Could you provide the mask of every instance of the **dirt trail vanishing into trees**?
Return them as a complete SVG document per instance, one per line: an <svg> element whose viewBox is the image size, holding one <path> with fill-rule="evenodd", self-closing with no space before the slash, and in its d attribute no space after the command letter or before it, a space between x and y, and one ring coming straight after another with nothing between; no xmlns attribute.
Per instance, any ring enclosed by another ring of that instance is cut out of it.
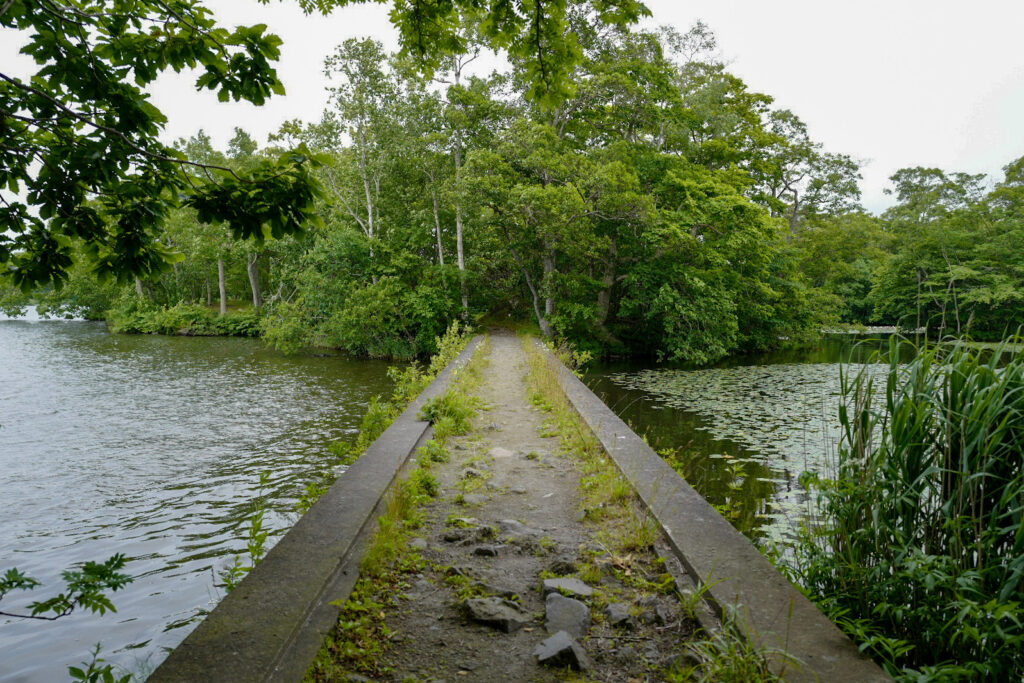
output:
<svg viewBox="0 0 1024 683"><path fill-rule="evenodd" d="M683 663L682 647L696 627L674 594L671 578L652 547L634 547L645 534L658 543L663 542L604 458L599 461L564 449L548 412L531 404L527 382L528 358L520 339L507 332L492 333L489 357L477 395L484 405L469 434L449 439L450 460L432 468L441 485L440 495L425 507L426 520L412 545L425 559L423 570L410 576L404 598L387 615L386 626L393 634L384 655L387 681L564 681L566 668L583 669L588 681L664 681L666 667ZM608 488L607 501L595 504L599 487Z"/></svg>

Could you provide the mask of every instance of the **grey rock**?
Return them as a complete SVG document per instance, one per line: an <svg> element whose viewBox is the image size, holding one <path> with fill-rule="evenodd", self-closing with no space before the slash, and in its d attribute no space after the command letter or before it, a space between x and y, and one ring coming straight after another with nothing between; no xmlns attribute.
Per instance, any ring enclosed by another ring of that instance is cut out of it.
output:
<svg viewBox="0 0 1024 683"><path fill-rule="evenodd" d="M609 603L604 611L608 624L612 626L625 625L629 625L631 616L630 611L627 605L620 603Z"/></svg>
<svg viewBox="0 0 1024 683"><path fill-rule="evenodd" d="M479 527L457 528L459 527L449 529L444 533L442 537L444 541L452 543L457 543L461 545L468 545L490 539L494 537L495 533L493 528L488 526L477 526Z"/></svg>
<svg viewBox="0 0 1024 683"><path fill-rule="evenodd" d="M486 476L483 471L479 468L473 468L471 467L464 470L461 475L463 479L476 478L483 478Z"/></svg>
<svg viewBox="0 0 1024 683"><path fill-rule="evenodd" d="M454 543L458 543L471 540L475 534L475 529L459 528L454 528L446 531L442 537L445 542Z"/></svg>
<svg viewBox="0 0 1024 683"><path fill-rule="evenodd" d="M636 600L637 604L642 607L653 607L657 605L659 600L654 596L649 595L640 597Z"/></svg>
<svg viewBox="0 0 1024 683"><path fill-rule="evenodd" d="M517 486L509 488L509 492L520 495L528 493L527 488Z"/></svg>
<svg viewBox="0 0 1024 683"><path fill-rule="evenodd" d="M546 627L550 634L560 631L565 631L573 637L581 637L587 633L591 623L590 610L585 604L572 598L568 598L556 593L552 593L547 596L545 603Z"/></svg>
<svg viewBox="0 0 1024 683"><path fill-rule="evenodd" d="M517 604L499 597L486 597L466 600L465 608L469 618L480 623L486 624L508 633L514 632L530 622L530 618Z"/></svg>
<svg viewBox="0 0 1024 683"><path fill-rule="evenodd" d="M671 609L664 605L659 604L655 608L655 613L660 623L664 625L674 621L674 615Z"/></svg>
<svg viewBox="0 0 1024 683"><path fill-rule="evenodd" d="M570 578L558 578L544 579L542 585L543 594L546 596L552 593L557 592L564 594L569 594L576 597L588 598L593 595L593 588L577 578L568 577Z"/></svg>
<svg viewBox="0 0 1024 683"><path fill-rule="evenodd" d="M471 505L481 505L487 501L487 496L480 494L465 494L462 499L464 504Z"/></svg>
<svg viewBox="0 0 1024 683"><path fill-rule="evenodd" d="M345 678L346 683L371 683L371 679L361 675L353 673L348 673Z"/></svg>
<svg viewBox="0 0 1024 683"><path fill-rule="evenodd" d="M504 549L506 546L499 544L497 545L485 545L479 546L473 550L473 555L485 557L495 557L499 555L502 549Z"/></svg>
<svg viewBox="0 0 1024 683"><path fill-rule="evenodd" d="M518 592L509 588L495 585L481 581L475 581L473 585L476 589L490 595L510 599L518 595Z"/></svg>
<svg viewBox="0 0 1024 683"><path fill-rule="evenodd" d="M500 447L495 447L489 451L488 455L496 459L503 458L509 458L514 456L514 452L508 449Z"/></svg>
<svg viewBox="0 0 1024 683"><path fill-rule="evenodd" d="M543 535L542 531L528 527L519 521L510 519L497 521L497 526L501 534L506 536L518 538L525 537L539 537Z"/></svg>
<svg viewBox="0 0 1024 683"><path fill-rule="evenodd" d="M569 667L578 670L589 670L592 665L583 647L572 638L570 634L564 631L559 631L540 643L535 649L534 654L539 664L560 668Z"/></svg>
<svg viewBox="0 0 1024 683"><path fill-rule="evenodd" d="M418 551L427 549L428 545L427 540L421 537L418 537L413 539L409 543L410 548Z"/></svg>
<svg viewBox="0 0 1024 683"><path fill-rule="evenodd" d="M658 616L654 610L649 609L645 609L637 617L640 624L649 625L657 624L659 620Z"/></svg>
<svg viewBox="0 0 1024 683"><path fill-rule="evenodd" d="M570 575L577 571L577 565L571 560L561 558L563 559L557 559L548 564L547 571L562 576Z"/></svg>

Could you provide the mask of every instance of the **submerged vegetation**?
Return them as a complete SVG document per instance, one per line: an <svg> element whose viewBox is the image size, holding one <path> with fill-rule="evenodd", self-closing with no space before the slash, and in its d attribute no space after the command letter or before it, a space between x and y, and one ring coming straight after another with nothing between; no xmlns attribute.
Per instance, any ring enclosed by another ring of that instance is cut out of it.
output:
<svg viewBox="0 0 1024 683"><path fill-rule="evenodd" d="M900 366L896 347L905 342L893 339L887 375L881 378L865 372L845 375L840 420L843 430L835 480L818 479L822 517L809 527L797 547L792 573L825 611L891 673L903 680L1014 680L1024 672L1024 355L975 350L963 345L938 345L919 349L915 360Z"/></svg>

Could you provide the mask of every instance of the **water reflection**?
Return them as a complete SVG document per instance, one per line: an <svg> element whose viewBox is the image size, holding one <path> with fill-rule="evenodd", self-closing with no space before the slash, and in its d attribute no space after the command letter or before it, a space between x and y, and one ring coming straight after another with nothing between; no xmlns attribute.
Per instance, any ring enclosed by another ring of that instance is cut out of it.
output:
<svg viewBox="0 0 1024 683"><path fill-rule="evenodd" d="M93 644L102 639L109 660L144 672L185 636L197 619L221 597L213 576L244 548L243 533L262 471L271 473L267 524L273 543L294 521L293 504L305 483L331 463L325 444L355 431L371 396L390 391L385 364L335 356L286 358L252 340L109 335L102 324L83 322L0 321L0 484L5 504L0 507L0 571L12 565L43 581L47 590L3 599L7 610L51 594L61 586L59 571L75 562L104 559L116 552L128 553L135 582L113 596L119 612L102 616L75 614L53 624L0 619L0 681L65 680L67 665L82 661Z"/></svg>

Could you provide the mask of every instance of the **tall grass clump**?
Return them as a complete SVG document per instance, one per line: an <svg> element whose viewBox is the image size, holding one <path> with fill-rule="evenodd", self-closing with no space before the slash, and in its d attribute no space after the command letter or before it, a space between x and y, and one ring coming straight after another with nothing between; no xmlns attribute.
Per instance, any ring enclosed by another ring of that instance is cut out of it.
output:
<svg viewBox="0 0 1024 683"><path fill-rule="evenodd" d="M912 362L900 366L898 348L907 341L891 340L888 371L881 386L865 372L842 376L841 433L836 481L818 481L822 520L805 534L795 553L795 574L828 614L895 677L905 680L1021 680L1024 675L1024 589L1024 534L1022 524L1024 496L1024 354L1006 360L1005 347L989 353L958 344L921 348Z"/></svg>

